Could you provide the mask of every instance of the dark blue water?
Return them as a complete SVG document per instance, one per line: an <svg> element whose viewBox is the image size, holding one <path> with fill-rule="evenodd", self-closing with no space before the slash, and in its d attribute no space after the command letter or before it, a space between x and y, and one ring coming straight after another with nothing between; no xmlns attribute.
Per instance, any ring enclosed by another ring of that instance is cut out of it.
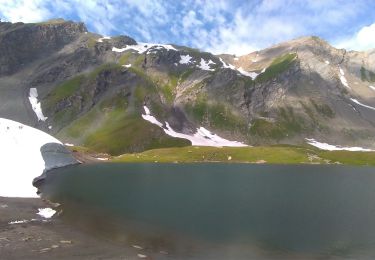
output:
<svg viewBox="0 0 375 260"><path fill-rule="evenodd" d="M375 259L375 168L363 167L305 165L292 166L235 164L99 164L60 169L50 173L42 190L44 195L52 200L63 204L65 214L78 222L94 223L95 227L116 237L121 233L128 241L139 243L172 252L172 259L263 259L338 258Z"/></svg>

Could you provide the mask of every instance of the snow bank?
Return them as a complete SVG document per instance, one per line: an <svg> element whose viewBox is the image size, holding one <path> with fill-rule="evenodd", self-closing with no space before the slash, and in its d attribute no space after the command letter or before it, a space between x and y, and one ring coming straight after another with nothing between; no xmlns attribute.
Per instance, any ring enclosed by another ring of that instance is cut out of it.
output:
<svg viewBox="0 0 375 260"><path fill-rule="evenodd" d="M142 114L142 118L147 121L148 121L153 124L160 126L158 127L163 127L163 124L156 119L155 117L150 114L150 111L145 105L144 108L146 114Z"/></svg>
<svg viewBox="0 0 375 260"><path fill-rule="evenodd" d="M37 197L36 193L37 189L31 185L34 178L42 174L45 167L45 163L40 150L43 145L47 143L56 143L61 144L60 141L49 135L43 132L33 128L11 120L0 118L0 156L1 160L0 167L0 196L9 197Z"/></svg>
<svg viewBox="0 0 375 260"><path fill-rule="evenodd" d="M341 67L339 67L339 72L340 70L339 76L341 83L346 87L350 89L351 89L345 76L345 74Z"/></svg>
<svg viewBox="0 0 375 260"><path fill-rule="evenodd" d="M38 210L39 212L37 214L44 218L51 218L56 212L56 211L50 208L39 208Z"/></svg>
<svg viewBox="0 0 375 260"><path fill-rule="evenodd" d="M242 69L242 67L241 67L236 70L242 74L242 75L250 77L254 80L256 79L256 78L259 74L255 72L248 72Z"/></svg>
<svg viewBox="0 0 375 260"><path fill-rule="evenodd" d="M179 63L182 64L187 64L191 63L191 60L193 58L189 55L182 55L181 54Z"/></svg>
<svg viewBox="0 0 375 260"><path fill-rule="evenodd" d="M123 48L118 48L114 47L113 46L112 51L121 53L127 50L133 50L139 53L140 54L146 53L150 51L151 52L155 50L164 49L168 50L173 50L178 51L172 45L160 44L142 43L140 43L136 45L127 45L127 46Z"/></svg>
<svg viewBox="0 0 375 260"><path fill-rule="evenodd" d="M360 102L356 99L352 98L350 98L350 100L359 105L367 108L373 110L375 110L375 107L369 106L364 104Z"/></svg>
<svg viewBox="0 0 375 260"><path fill-rule="evenodd" d="M258 75L265 72L266 68L263 68L261 72L259 73L253 72L249 72L245 71L242 67L240 67L237 69L234 65L225 63L222 59L223 58L219 58L222 63L224 68L227 68L238 71L240 73L245 76L250 77L254 80L256 79Z"/></svg>
<svg viewBox="0 0 375 260"><path fill-rule="evenodd" d="M177 132L170 126L168 122L165 122L166 126L167 127L163 127L163 124L150 114L150 111L145 105L144 108L146 114L141 116L146 120L162 128L166 134L173 137L186 139L192 142L192 146L208 146L221 147L225 146L232 147L243 147L247 145L240 142L227 140L217 135L212 133L208 130L202 127L198 128L194 135L190 135L182 133Z"/></svg>
<svg viewBox="0 0 375 260"><path fill-rule="evenodd" d="M347 147L331 145L326 143L319 142L314 139L312 139L306 138L307 143L318 148L323 150L336 151L340 150L353 151L361 151L366 152L375 151L370 149L359 147Z"/></svg>
<svg viewBox="0 0 375 260"><path fill-rule="evenodd" d="M44 116L42 111L41 104L38 100L38 93L36 88L30 88L29 96L29 100L33 110L35 113L39 121L44 121L48 119L49 118Z"/></svg>
<svg viewBox="0 0 375 260"><path fill-rule="evenodd" d="M225 63L222 59L223 58L219 58L219 59L222 63L224 68L228 68L234 70L236 70L236 67L234 65Z"/></svg>
<svg viewBox="0 0 375 260"><path fill-rule="evenodd" d="M215 64L212 60L206 61L202 58L201 59L200 63L197 67L203 70L210 71L214 71L214 69L211 69L210 66L211 64Z"/></svg>
<svg viewBox="0 0 375 260"><path fill-rule="evenodd" d="M109 40L112 38L108 36L104 36L104 37L98 39L97 42L98 42L102 43L104 39L105 40Z"/></svg>

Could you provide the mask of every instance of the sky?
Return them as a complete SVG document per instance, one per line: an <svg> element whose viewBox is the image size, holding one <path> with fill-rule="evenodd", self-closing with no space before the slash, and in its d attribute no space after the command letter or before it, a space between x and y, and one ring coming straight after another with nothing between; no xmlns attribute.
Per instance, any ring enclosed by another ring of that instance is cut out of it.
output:
<svg viewBox="0 0 375 260"><path fill-rule="evenodd" d="M69 20L84 22L90 31L108 36L117 35L128 35L140 42L161 43L170 43L192 47L215 53L245 54L285 41L299 37L313 35L321 37L336 47L352 50L366 50L375 48L375 1L371 0L250 0L246 1L234 0L189 0L183 1L171 0L21 0L0 0L0 20L14 22L39 22L54 18L63 18Z"/></svg>

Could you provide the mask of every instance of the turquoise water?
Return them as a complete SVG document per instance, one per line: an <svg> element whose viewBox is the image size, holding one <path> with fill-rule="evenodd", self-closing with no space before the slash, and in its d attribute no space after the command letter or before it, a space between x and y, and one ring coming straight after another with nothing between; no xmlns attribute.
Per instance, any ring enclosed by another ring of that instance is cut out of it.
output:
<svg viewBox="0 0 375 260"><path fill-rule="evenodd" d="M66 218L78 225L85 223L116 239L141 244L150 249L168 251L170 259L283 259L348 258L375 259L375 168L362 167L305 165L282 166L278 165L221 164L111 164L85 165L61 169L49 173L45 184L41 189L44 195L56 202L62 203Z"/></svg>

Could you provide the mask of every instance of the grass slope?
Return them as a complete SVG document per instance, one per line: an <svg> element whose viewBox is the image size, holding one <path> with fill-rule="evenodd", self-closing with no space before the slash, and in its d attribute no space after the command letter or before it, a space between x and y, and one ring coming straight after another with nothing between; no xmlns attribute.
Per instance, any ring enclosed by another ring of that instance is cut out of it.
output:
<svg viewBox="0 0 375 260"><path fill-rule="evenodd" d="M323 151L315 148L291 146L246 147L225 147L221 148L211 147L196 147L190 146L188 147L159 149L146 151L141 153L129 154L122 155L113 159L112 162L160 162L164 163L171 162L225 162L248 163L292 164L325 164L332 163L354 165L368 165L375 166L375 152Z"/></svg>

